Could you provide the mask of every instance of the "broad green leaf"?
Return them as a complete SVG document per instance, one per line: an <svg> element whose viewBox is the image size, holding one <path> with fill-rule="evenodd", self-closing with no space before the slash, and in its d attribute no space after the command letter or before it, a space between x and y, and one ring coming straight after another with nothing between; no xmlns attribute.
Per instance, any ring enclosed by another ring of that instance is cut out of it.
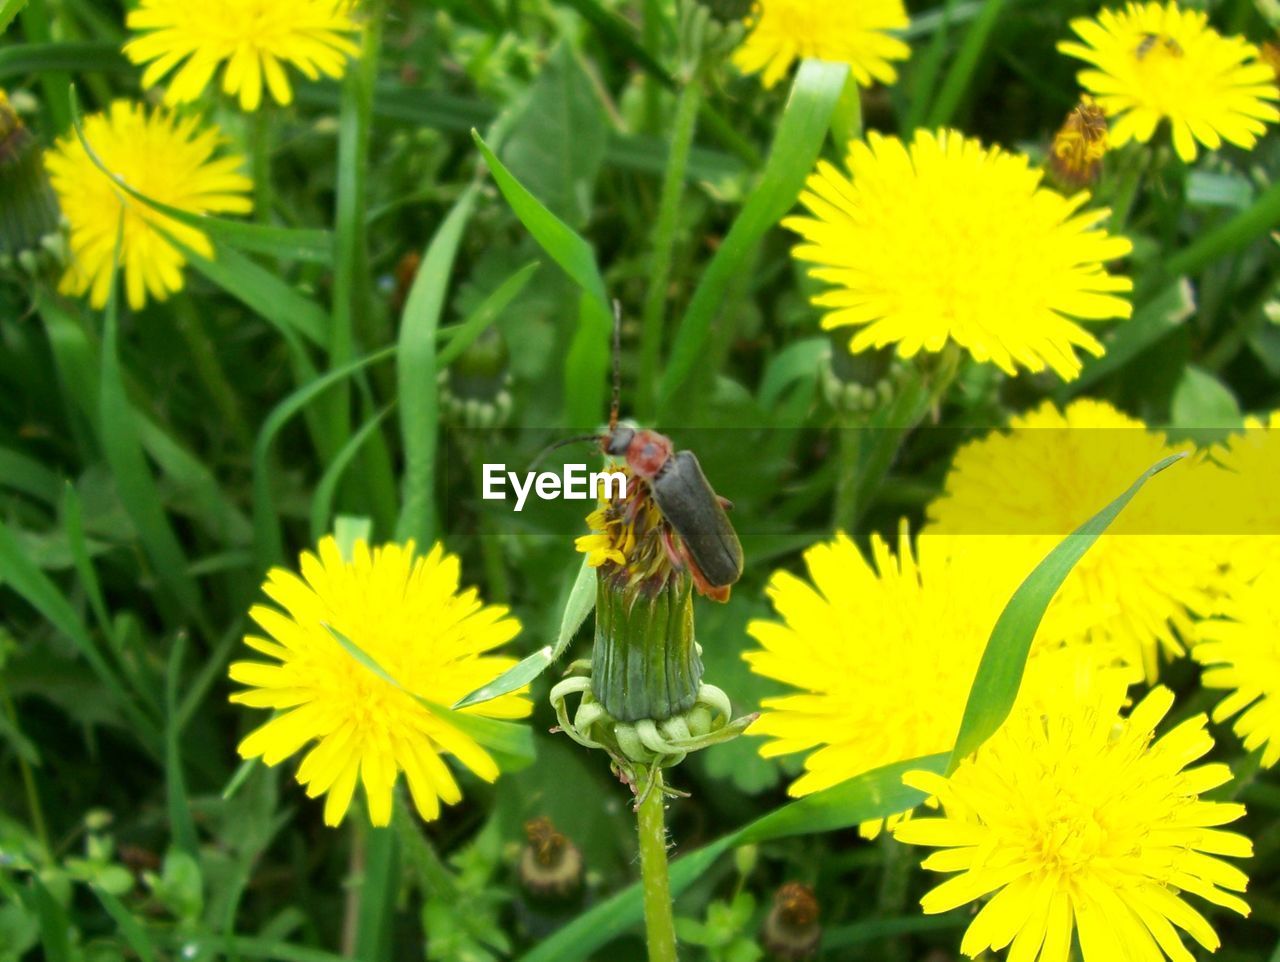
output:
<svg viewBox="0 0 1280 962"><path fill-rule="evenodd" d="M749 259L759 241L792 208L817 159L845 85L848 65L805 59L797 73L786 108L777 129L770 154L758 186L753 191L704 273L680 324L661 384L660 395L664 423L681 408L682 387L705 360L706 348L731 282L745 270Z"/></svg>
<svg viewBox="0 0 1280 962"><path fill-rule="evenodd" d="M594 607L596 595L596 569L590 567L585 557L571 589L563 614L557 640L554 646L545 646L529 656L488 684L467 695L452 707L459 709L483 703L528 685L561 656Z"/></svg>
<svg viewBox="0 0 1280 962"><path fill-rule="evenodd" d="M966 757L978 749L1002 724L1014 705L1032 642L1050 602L1077 563L1149 479L1186 456L1180 453L1163 459L1143 473L1129 488L1053 548L1016 590L998 619L987 644L971 689L948 769L952 771Z"/></svg>
<svg viewBox="0 0 1280 962"><path fill-rule="evenodd" d="M769 358L759 386L759 402L762 409L771 410L779 403L787 389L797 381L816 379L822 363L831 351L830 341L824 337L811 337L789 344Z"/></svg>
<svg viewBox="0 0 1280 962"><path fill-rule="evenodd" d="M1170 278L1197 273L1210 263L1259 239L1265 237L1280 224L1280 181L1272 183L1250 206L1216 228L1195 235L1196 239L1186 247L1162 259L1159 264L1163 275Z"/></svg>
<svg viewBox="0 0 1280 962"><path fill-rule="evenodd" d="M516 113L500 152L508 173L555 216L577 229L588 222L594 188L604 156L608 129L604 109L592 83L568 40L561 40L552 51L525 100Z"/></svg>
<svg viewBox="0 0 1280 962"><path fill-rule="evenodd" d="M1242 417L1238 401L1229 387L1211 373L1194 365L1189 365L1184 371L1172 398L1171 411L1172 427L1179 429L1228 429L1237 428L1241 425Z"/></svg>
<svg viewBox="0 0 1280 962"><path fill-rule="evenodd" d="M66 910L49 890L38 873L29 873L27 883L18 890L23 903L38 919L41 936L41 947L48 962L70 962L81 957L79 953L73 956L69 937L74 928Z"/></svg>

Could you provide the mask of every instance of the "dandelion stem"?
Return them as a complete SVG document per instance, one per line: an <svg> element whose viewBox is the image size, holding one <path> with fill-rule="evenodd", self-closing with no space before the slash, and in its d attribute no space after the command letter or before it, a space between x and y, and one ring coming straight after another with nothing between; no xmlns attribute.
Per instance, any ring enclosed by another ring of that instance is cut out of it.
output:
<svg viewBox="0 0 1280 962"><path fill-rule="evenodd" d="M637 814L644 911L649 962L676 962L677 958L672 899L670 891L666 833L664 817L665 800L661 770L652 772L653 784L640 806Z"/></svg>
<svg viewBox="0 0 1280 962"><path fill-rule="evenodd" d="M677 225L690 153L702 98L700 86L696 79L691 79L681 90L677 101L670 151L664 175L657 220L655 224L648 287L644 304L641 343L641 365L638 389L639 407L647 418L654 413L654 393L664 328L664 308L669 280Z"/></svg>

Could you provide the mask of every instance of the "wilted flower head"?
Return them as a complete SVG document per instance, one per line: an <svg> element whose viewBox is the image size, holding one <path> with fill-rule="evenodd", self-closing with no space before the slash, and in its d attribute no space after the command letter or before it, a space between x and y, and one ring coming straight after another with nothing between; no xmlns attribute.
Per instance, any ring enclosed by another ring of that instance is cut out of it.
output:
<svg viewBox="0 0 1280 962"><path fill-rule="evenodd" d="M224 139L219 129L190 116L181 119L168 111L121 100L113 103L108 112L88 116L83 123L84 138L113 176L107 175L95 164L74 132L64 135L44 159L69 228L70 262L59 290L80 296L88 291L91 304L100 309L106 303L113 274L118 235L125 291L131 308L140 309L149 296L160 301L182 288L186 257L174 241L208 259L214 255L212 246L205 232L172 219L124 192L112 176L150 199L193 213L249 212L251 180L241 173L242 157L216 154Z"/></svg>
<svg viewBox="0 0 1280 962"><path fill-rule="evenodd" d="M879 536L872 535L870 561L842 534L805 552L808 581L778 570L766 590L781 621L752 621L748 630L761 647L744 655L754 671L798 689L796 693L764 700L762 715L747 732L772 739L760 748L765 758L809 750L804 774L789 787L790 795L807 795L888 764L952 749L976 671L994 624L1019 580L1029 574L1034 561L1019 569L994 540L985 544L985 553L953 557L951 539L922 536L914 554L904 528L896 556ZM1081 625L1097 615L1084 608L1051 610L1036 639L1037 657L1055 649L1064 636L1080 633ZM1115 654L1097 647L1088 654L1101 666L1116 662ZM880 823L863 825L864 834L874 834Z"/></svg>
<svg viewBox="0 0 1280 962"><path fill-rule="evenodd" d="M447 753L486 782L500 774L494 759L475 741L429 705L449 706L513 666L516 659L488 654L517 635L521 627L501 606L485 606L474 589L459 591L459 561L437 544L426 557L416 556L413 542L372 547L357 540L350 559L344 559L334 537L325 537L315 553L301 554L301 577L281 568L272 569L262 589L278 607L256 605L249 614L267 636L247 635L244 643L272 660L233 662L229 676L249 688L230 696L233 702L280 712L241 741L239 754L274 766L313 742L296 774L311 798L326 794L325 824L337 825L345 815L359 780L373 825L389 824L394 785L403 770L418 813L427 821L439 816L441 801L450 805L462 799L458 785L441 756ZM464 710L494 718L519 718L531 712L530 702L515 692ZM362 663L338 641L335 633L350 639L395 681L384 678Z"/></svg>
<svg viewBox="0 0 1280 962"><path fill-rule="evenodd" d="M894 834L900 841L943 849L923 860L925 869L955 874L923 897L924 912L934 915L986 898L964 936L960 950L971 957L1008 948L1008 959L1020 962L1068 962L1074 931L1078 934L1083 962L1135 959L1192 961L1174 928L1181 928L1211 952L1220 944L1210 923L1184 899L1188 893L1247 916L1249 906L1235 893L1245 891L1246 875L1220 857L1246 858L1253 854L1249 839L1217 828L1243 816L1242 805L1204 800L1199 796L1231 780L1231 771L1219 763L1186 768L1213 748L1202 714L1186 720L1157 740L1153 731L1174 703L1171 692L1157 687L1124 719L1125 689L1113 680L1099 680L1087 697L1060 700L1054 710L1029 702L1017 707L1001 729L949 777L919 771L906 776L907 783L938 798L944 817L920 817L898 824Z"/></svg>
<svg viewBox="0 0 1280 962"><path fill-rule="evenodd" d="M309 79L341 77L349 58L359 52L351 36L358 28L352 14L353 0L143 0L126 17L127 26L138 35L124 46L124 52L134 64L148 63L141 84L150 88L175 70L164 97L169 105L193 101L201 95L219 68L223 68L222 89L229 95L238 95L242 110L253 111L260 105L264 83L276 103L289 104L293 95L284 65L292 65Z"/></svg>
<svg viewBox="0 0 1280 962"><path fill-rule="evenodd" d="M1175 2L1154 2L1128 3L1123 10L1103 9L1096 19L1080 18L1070 24L1080 41L1060 41L1058 49L1093 66L1080 72L1079 82L1096 96L1099 105L1113 121L1112 142L1119 147L1133 140L1148 142L1162 119L1170 122L1175 150L1188 163L1197 157L1197 141L1213 151L1224 141L1249 149L1265 131L1265 124L1280 120L1280 112L1273 102L1280 98L1272 68L1260 59L1258 48L1239 37L1224 37L1208 26L1208 14L1200 10L1182 10Z"/></svg>
<svg viewBox="0 0 1280 962"><path fill-rule="evenodd" d="M1248 751L1261 750L1263 767L1274 767L1280 760L1280 569L1271 567L1250 584L1235 584L1230 594L1219 602L1220 617L1204 621L1198 627L1198 642L1193 649L1194 658L1205 666L1201 682L1206 688L1225 689L1229 692L1213 710L1213 719L1218 722L1235 717L1234 727Z"/></svg>
<svg viewBox="0 0 1280 962"><path fill-rule="evenodd" d="M1105 265L1131 252L1129 240L1111 236L1099 226L1109 211L1084 209L1087 192L1068 198L1041 186L1042 173L1023 156L987 147L955 131L918 131L910 144L874 133L849 145L848 176L822 161L799 199L813 216L792 216L782 223L805 239L793 251L797 259L817 265L810 275L832 286L813 301L826 310L823 328L857 327L849 348L854 352L895 343L900 356L939 351L953 341L979 361L993 363L1012 375L1021 367L1038 372L1049 368L1068 381L1082 369L1076 348L1101 356L1104 346L1076 322L1129 317L1132 305L1118 295L1131 289L1130 279L1109 274Z"/></svg>
<svg viewBox="0 0 1280 962"><path fill-rule="evenodd" d="M847 63L853 76L860 85L869 86L875 81L890 84L898 77L892 61L906 60L911 50L894 32L904 30L910 22L902 0L860 0L856 2L816 2L812 0L757 0L755 12L747 19L749 34L734 55L733 62L747 74L763 71L762 84L772 88L787 72L796 60L808 58Z"/></svg>
<svg viewBox="0 0 1280 962"><path fill-rule="evenodd" d="M1105 115L1092 98L1084 95L1079 103L1069 114L1054 138L1048 156L1048 168L1055 182L1066 189L1075 190L1092 185L1098 179L1103 158L1108 150L1108 127Z"/></svg>
<svg viewBox="0 0 1280 962"><path fill-rule="evenodd" d="M955 456L943 493L928 509L930 533L955 535L956 550L988 553L996 547L1031 568L1060 541L1122 493L1149 467L1178 451L1157 433L1102 401L1078 400L1060 411L1051 401L1011 421L1009 432L997 432L962 447ZM1053 602L1053 608L1086 606L1101 612L1104 617L1086 630L1090 639L1112 645L1152 680L1158 675L1159 651L1181 655L1193 613L1208 612L1224 561L1222 539L1213 535L1212 505L1204 502L1204 478L1216 467L1187 460L1150 480L1074 568Z"/></svg>

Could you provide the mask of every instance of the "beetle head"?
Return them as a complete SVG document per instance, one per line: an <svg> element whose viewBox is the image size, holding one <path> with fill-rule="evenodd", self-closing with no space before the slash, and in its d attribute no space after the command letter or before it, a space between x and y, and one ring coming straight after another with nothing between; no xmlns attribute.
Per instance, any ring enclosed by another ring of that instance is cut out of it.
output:
<svg viewBox="0 0 1280 962"><path fill-rule="evenodd" d="M615 456L622 456L626 455L629 447L636 434L636 429L626 426L618 426L613 428L611 432L602 437L602 447L605 453Z"/></svg>

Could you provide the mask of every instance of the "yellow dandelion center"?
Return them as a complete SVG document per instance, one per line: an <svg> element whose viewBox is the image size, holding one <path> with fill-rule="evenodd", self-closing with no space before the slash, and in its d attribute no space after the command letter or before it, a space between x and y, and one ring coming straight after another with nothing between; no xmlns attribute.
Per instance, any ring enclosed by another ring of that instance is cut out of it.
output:
<svg viewBox="0 0 1280 962"><path fill-rule="evenodd" d="M1213 712L1213 719L1220 722L1235 717L1234 727L1248 752L1262 750L1261 764L1268 768L1280 763L1280 570L1273 568L1263 573L1253 584L1237 587L1221 604L1223 617L1203 622L1199 627L1198 642L1193 651L1195 658L1205 666L1202 681L1204 687L1229 691Z"/></svg>
<svg viewBox="0 0 1280 962"><path fill-rule="evenodd" d="M1192 960L1173 927L1182 928L1207 949L1216 949L1219 940L1208 922L1176 893L1180 890L1246 915L1249 907L1236 893L1246 890L1246 875L1217 856L1248 857L1253 853L1248 838L1216 828L1244 815L1243 805L1199 800L1199 795L1230 781L1231 771L1219 763L1185 768L1213 748L1203 715L1187 720L1156 741L1152 733L1174 702L1168 689L1157 688L1123 721L1119 716L1125 690L1118 684L1099 686L1092 697L1045 714L1028 706L1016 710L999 732L949 778L914 772L907 782L938 797L946 816L901 823L894 831L900 841L945 848L923 861L926 869L957 874L927 894L921 902L927 913L945 912L990 895L965 934L960 950L971 957L1011 945L1009 959L1066 962L1077 928L1084 962L1108 962L1116 958Z"/></svg>
<svg viewBox="0 0 1280 962"><path fill-rule="evenodd" d="M588 516L587 523L592 533L576 538L575 547L579 552L587 555L587 563L592 567L604 569L602 573L636 580L665 579L676 572L664 541L670 539L673 548L677 539L651 495L647 484L635 478L627 468L611 467L610 472L623 474L626 478L626 497L622 499L604 499L598 508Z"/></svg>
<svg viewBox="0 0 1280 962"><path fill-rule="evenodd" d="M282 569L272 569L263 590L280 607L255 606L250 614L267 636L247 635L245 643L274 662L235 662L229 671L232 679L250 687L232 696L232 701L282 712L249 735L240 745L240 754L275 765L314 741L296 775L312 798L326 793L325 821L336 825L346 812L358 781L362 782L372 823L383 826L390 820L393 786L403 770L418 812L427 820L438 816L441 802L456 803L462 794L440 755L446 752L486 781L498 777L497 765L481 746L422 701L447 707L514 665L516 659L485 654L516 636L520 626L503 607L483 605L474 589L459 592L459 561L437 545L426 557L415 557L413 543L372 548L357 541L350 563L344 560L332 536L320 542L317 553L301 555L301 577ZM524 717L532 706L517 694L504 696L469 710L498 719ZM382 677L360 661L335 638L334 631L347 637L395 681Z"/></svg>
<svg viewBox="0 0 1280 962"><path fill-rule="evenodd" d="M815 2L811 0L759 0L755 14L748 21L750 32L733 57L734 63L747 74L763 71L762 82L767 87L775 86L797 59L811 58L847 63L858 84L868 86L874 81L893 83L898 75L891 62L909 57L910 48L890 32L904 30L909 22L902 0L860 0L856 2Z"/></svg>
<svg viewBox="0 0 1280 962"><path fill-rule="evenodd" d="M1103 10L1096 19L1077 19L1070 25L1081 41L1062 41L1058 49L1093 66L1080 72L1079 83L1096 95L1099 106L1110 116L1118 118L1112 130L1112 142L1118 146L1133 140L1149 142L1162 118L1170 120L1175 148L1184 161L1195 160L1198 142L1212 151L1226 141L1249 149L1265 131L1265 123L1280 120L1280 113L1272 102L1279 98L1272 68L1259 58L1259 50L1239 37L1223 37L1208 26L1208 14L1198 10L1181 10L1174 2L1129 3L1123 10Z"/></svg>
<svg viewBox="0 0 1280 962"><path fill-rule="evenodd" d="M143 0L127 17L127 26L140 35L125 45L124 51L133 63L149 63L142 80L144 88L152 86L176 69L165 96L168 103L190 102L200 96L220 66L225 65L221 86L226 93L238 96L243 110L258 109L264 83L276 103L289 104L293 93L283 65L290 64L313 81L324 75L335 79L343 74L348 59L359 51L351 36L357 29L348 0Z"/></svg>
<svg viewBox="0 0 1280 962"><path fill-rule="evenodd" d="M213 257L213 248L203 231L181 224L128 195L94 163L74 132L63 136L46 155L46 164L70 232L70 263L61 286L64 293L89 293L92 305L99 308L106 304L113 272L117 238L123 220L120 253L129 305L136 309L144 305L148 294L159 301L181 288L185 256L165 234L204 257ZM239 156L214 156L223 139L219 130L192 117L179 118L164 110L149 112L140 104L116 100L105 114L91 115L83 124L84 136L101 162L122 182L151 199L192 213L249 212L251 180L239 172L244 163Z"/></svg>
<svg viewBox="0 0 1280 962"><path fill-rule="evenodd" d="M833 287L813 300L827 311L824 328L859 327L849 346L855 352L896 343L899 355L941 351L949 340L1012 374L1021 366L1036 372L1049 367L1066 380L1081 370L1075 346L1100 356L1103 346L1071 318L1090 321L1129 316L1132 306L1116 293L1131 290L1130 280L1108 274L1103 265L1132 251L1128 239L1110 236L1096 225L1110 212L1081 209L1089 197L1084 191L1069 199L1039 185L1043 172L1031 168L1026 158L980 144L953 131L918 132L910 145L874 133L850 146L847 177L824 161L800 198L812 217L790 217L783 224L805 239L793 252L798 259L818 265L810 274Z"/></svg>

